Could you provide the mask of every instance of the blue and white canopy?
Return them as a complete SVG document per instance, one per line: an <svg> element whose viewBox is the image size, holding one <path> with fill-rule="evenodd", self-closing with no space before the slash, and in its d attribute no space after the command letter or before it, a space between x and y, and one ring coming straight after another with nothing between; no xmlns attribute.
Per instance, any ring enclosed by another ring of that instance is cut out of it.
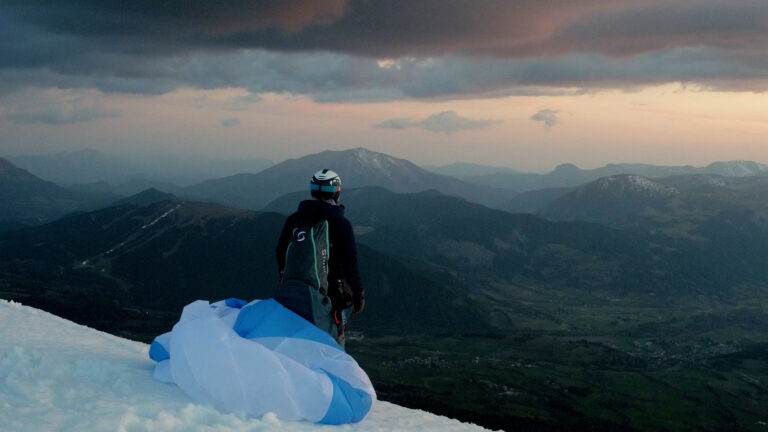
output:
<svg viewBox="0 0 768 432"><path fill-rule="evenodd" d="M329 335L273 300L256 300L246 305L242 300L230 299L215 303L199 300L186 306L179 321L171 332L158 336L150 347L149 356L157 362L154 377L163 382L176 383L194 400L210 403L234 412L260 416L272 411L282 420L337 424L354 423L362 420L372 408L376 395L369 378L352 357L345 353Z"/></svg>

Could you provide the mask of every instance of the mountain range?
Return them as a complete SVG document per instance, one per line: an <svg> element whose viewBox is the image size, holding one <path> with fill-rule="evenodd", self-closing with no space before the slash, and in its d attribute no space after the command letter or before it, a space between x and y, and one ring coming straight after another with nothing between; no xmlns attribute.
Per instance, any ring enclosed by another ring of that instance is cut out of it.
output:
<svg viewBox="0 0 768 432"><path fill-rule="evenodd" d="M603 286L619 285L632 291L647 286L673 286L679 277L700 278L697 273L676 274L674 270L682 254L693 258L704 253L703 262L719 252L701 252L702 244L681 244L679 239L715 239L725 245L725 237L717 232L731 233L734 220L743 232L737 239L751 235L761 239L766 213L760 197L766 196L763 177L724 177L713 175L686 175L654 180L634 175L621 175L604 178L572 190L555 189L540 215L552 220L597 222L615 228L642 227L648 233L629 233L585 225L553 224L539 218L497 211L455 196L457 190L481 191L485 188L423 171L409 162L361 149L342 152L325 152L281 163L258 174L229 177L185 189L185 193L205 185L207 194L197 191L209 201L230 202L229 206L198 203L154 189L120 202L113 196L114 208L133 206L141 208L161 202L181 203L199 209L200 217L186 219L179 235L190 236L187 226L208 232L207 223L229 224L221 217L246 218L241 210L220 210L230 207L262 209L286 214L294 210L297 202L309 195L303 191L281 196L269 203L262 203L282 190L305 190L307 172L326 163L336 165L349 174L342 195L361 242L371 247L371 255L395 256L417 266L411 270L439 269L442 276L453 273L462 277L446 284L458 285L469 276L489 280L527 278L555 286L588 286L598 279ZM9 210L36 209L29 204L32 190L48 198L35 200L56 206L54 213L38 215L38 223L74 210L88 209L72 197L81 195L39 179L5 161L0 186L26 185L4 195ZM352 187L370 182L389 183L401 189L423 191L432 181L444 189L402 194L380 187ZM746 280L734 269L743 266L738 264L720 272L716 280ZM562 262L581 263L584 270L575 275L565 270ZM730 259L725 257L711 265L697 268L703 275ZM70 223L79 219L83 225L97 216L90 214L64 219ZM716 281L690 284L706 292ZM742 250L762 251L752 240ZM93 258L71 251L66 254L89 261ZM271 263L271 251L261 250L261 256ZM40 229L59 231L58 222ZM198 277L190 283L211 282L205 277ZM279 231L279 223L273 221L270 230ZM87 236L57 243L83 241ZM246 217L262 220L259 212ZM259 188L256 184L267 184L275 187ZM638 272L629 277L625 269ZM230 187L234 182L240 182L240 188ZM28 244L41 243L29 238ZM595 267L586 262L599 262ZM267 273L259 273L263 281Z"/></svg>
<svg viewBox="0 0 768 432"><path fill-rule="evenodd" d="M607 177L570 190L542 206L537 214L552 220L574 220L594 222L618 228L638 228L660 232L674 236L684 236L692 238L711 238L713 228L708 224L723 225L718 228L721 232L737 236L739 232L747 231L758 238L768 232L768 177L761 176L741 177L727 177L700 174L651 179L633 175L623 175Z"/></svg>
<svg viewBox="0 0 768 432"><path fill-rule="evenodd" d="M572 164L563 164L558 166L551 172L543 174L514 172L508 169L478 165L471 165L455 164L442 167L431 167L436 172L445 173L452 172L455 177L475 183L522 192L541 189L578 186L595 180L599 178L623 174L632 174L650 178L703 174L731 177L742 177L758 175L768 175L768 165L750 161L730 161L726 162L715 162L704 167L682 166L659 166L647 164L609 164L603 167L594 169L582 169Z"/></svg>
<svg viewBox="0 0 768 432"><path fill-rule="evenodd" d="M507 213L434 191L400 194L380 188L347 189L342 197L360 245L361 271L372 308L356 322L359 328L373 334L388 334L481 331L507 332L512 324L507 312L517 306L495 288L498 283L558 292L634 296L654 292L662 298L726 292L728 286L763 283L768 277L756 263L768 243L752 242L737 245L712 236L718 247L649 232L620 230L583 222L553 222L531 215ZM152 189L100 210L74 214L44 225L0 234L0 286L20 299L71 318L84 319L82 306L97 303L105 312L93 325L110 331L146 332L146 324L124 327L136 308L155 310L167 317L194 298L269 298L277 281L273 250L285 217L302 197L298 193L275 200L264 213L184 200ZM474 316L471 323L456 321L455 316Z"/></svg>
<svg viewBox="0 0 768 432"><path fill-rule="evenodd" d="M396 194L380 188L363 188L343 193L341 200L345 205L348 217L354 221L358 241L378 250L427 262L433 266L449 270L478 286L487 285L488 281L514 281L557 289L565 287L570 290L606 290L610 292L655 292L673 296L720 289L725 285L768 280L768 275L761 270L753 271L761 249L768 253L768 246L758 236L739 247L713 231L710 224L727 223L725 219L712 218L691 226L705 242L692 241L688 236L672 236L650 230L619 230L573 220L554 223L533 215L507 213L430 191L412 194ZM301 194L292 194L274 201L264 209L287 214L294 211ZM756 227L740 221L737 226L751 233Z"/></svg>
<svg viewBox="0 0 768 432"><path fill-rule="evenodd" d="M215 202L250 209L259 209L277 197L290 192L306 190L307 177L321 167L330 167L341 173L345 187L380 186L396 192L416 192L431 189L496 208L514 212L534 212L540 210L549 202L564 195L570 189L600 178L623 174L632 174L650 178L695 175L711 175L723 177L742 177L768 174L768 166L748 161L716 162L701 168L689 166L657 166L645 164L609 164L602 168L583 170L572 164L564 164L547 174L521 173L508 168L462 163L421 168L408 161L361 148L343 151L327 151L285 161L264 170L271 163L263 159L226 160L200 156L151 154L123 157L90 150L35 156L15 156L9 159L16 165L43 179L66 185L72 190L89 194L128 196L152 187L188 199Z"/></svg>
<svg viewBox="0 0 768 432"><path fill-rule="evenodd" d="M343 151L326 151L319 153L285 161L255 174L240 174L223 178L210 180L187 188L183 191L183 196L192 199L218 202L223 204L252 209L260 209L271 201L285 194L299 191L308 191L308 185L312 174L320 169L331 168L341 174L343 188L357 188L367 186L380 186L396 192L417 192L431 189L493 207L515 195L509 191L466 182L455 178L430 172L406 160L360 148Z"/></svg>
<svg viewBox="0 0 768 432"><path fill-rule="evenodd" d="M675 188L642 176L627 174L604 177L576 188L566 194L555 199L544 207L539 214L552 220L579 220L616 225L611 221L615 221L623 227L630 225L639 217L643 216L647 212L660 211L671 200L679 198L680 192Z"/></svg>

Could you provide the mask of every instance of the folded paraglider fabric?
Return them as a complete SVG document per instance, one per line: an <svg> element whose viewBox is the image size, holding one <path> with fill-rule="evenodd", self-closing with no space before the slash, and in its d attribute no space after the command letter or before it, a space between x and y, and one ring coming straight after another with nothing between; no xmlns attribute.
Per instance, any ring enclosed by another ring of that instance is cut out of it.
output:
<svg viewBox="0 0 768 432"><path fill-rule="evenodd" d="M372 408L376 395L369 378L352 357L345 353L331 336L273 300L256 300L246 305L242 300L230 299L215 303L199 300L186 306L179 321L171 332L158 336L150 347L149 357L157 362L154 377L163 382L175 383L194 400L212 404L234 412L260 416L271 411L284 420L336 424L354 423L362 420Z"/></svg>

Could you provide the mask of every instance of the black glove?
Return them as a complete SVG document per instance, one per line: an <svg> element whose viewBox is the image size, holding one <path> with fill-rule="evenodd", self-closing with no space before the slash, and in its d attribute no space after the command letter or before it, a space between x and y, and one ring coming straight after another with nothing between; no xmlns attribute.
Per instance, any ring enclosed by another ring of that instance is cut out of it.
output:
<svg viewBox="0 0 768 432"><path fill-rule="evenodd" d="M355 314L359 313L364 309L365 305L365 292L363 291L359 291L361 292L357 292L353 293L353 310Z"/></svg>

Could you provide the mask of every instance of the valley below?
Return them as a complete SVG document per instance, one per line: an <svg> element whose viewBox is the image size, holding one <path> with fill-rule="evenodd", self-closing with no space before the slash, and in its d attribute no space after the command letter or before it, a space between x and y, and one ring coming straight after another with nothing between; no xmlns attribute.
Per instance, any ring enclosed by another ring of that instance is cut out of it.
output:
<svg viewBox="0 0 768 432"><path fill-rule="evenodd" d="M765 430L768 416L768 340L765 305L768 295L753 292L750 301L736 302L712 298L688 298L669 303L659 299L631 298L606 302L597 297L576 298L559 295L538 303L521 297L526 309L511 308L507 313L519 326L505 334L473 334L413 335L398 337L360 338L349 343L349 350L372 377L382 399L506 430L670 430Z"/></svg>

